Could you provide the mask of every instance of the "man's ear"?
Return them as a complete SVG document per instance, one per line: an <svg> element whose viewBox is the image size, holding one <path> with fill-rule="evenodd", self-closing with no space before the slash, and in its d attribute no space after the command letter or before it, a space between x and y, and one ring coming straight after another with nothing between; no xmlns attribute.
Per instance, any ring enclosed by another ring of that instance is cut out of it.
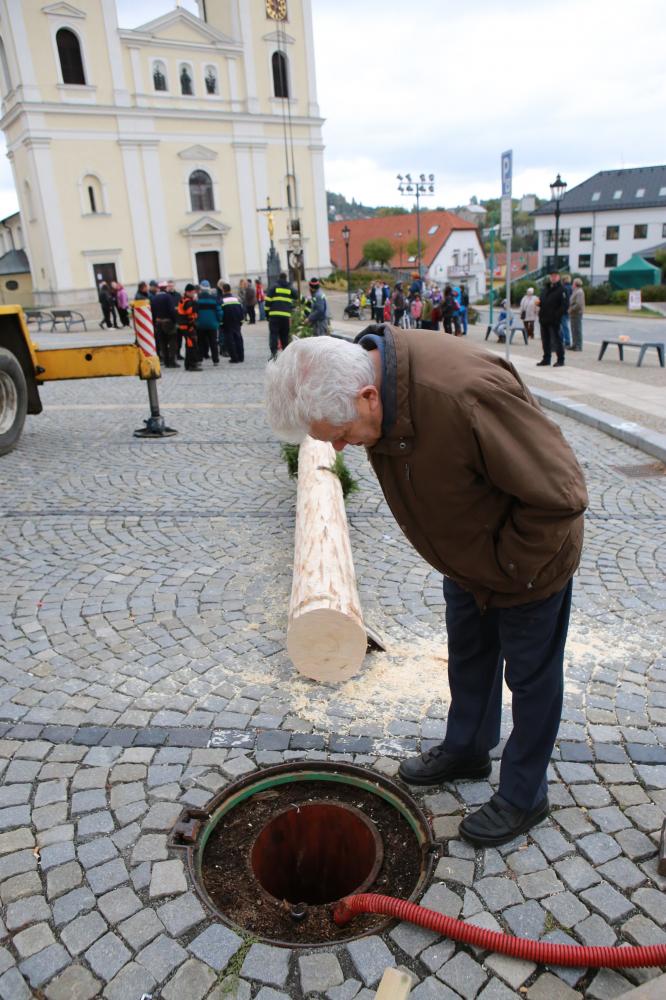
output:
<svg viewBox="0 0 666 1000"><path fill-rule="evenodd" d="M364 387L360 393L360 397L365 400L371 412L375 410L380 400L379 390L376 386L371 384Z"/></svg>

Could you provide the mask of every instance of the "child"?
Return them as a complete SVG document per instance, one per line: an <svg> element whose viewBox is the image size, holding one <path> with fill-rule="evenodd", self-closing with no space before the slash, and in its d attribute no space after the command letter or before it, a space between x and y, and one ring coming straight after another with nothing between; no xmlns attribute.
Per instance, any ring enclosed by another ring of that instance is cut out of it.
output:
<svg viewBox="0 0 666 1000"><path fill-rule="evenodd" d="M410 314L413 328L419 328L422 314L422 303L420 294L416 293L410 307Z"/></svg>

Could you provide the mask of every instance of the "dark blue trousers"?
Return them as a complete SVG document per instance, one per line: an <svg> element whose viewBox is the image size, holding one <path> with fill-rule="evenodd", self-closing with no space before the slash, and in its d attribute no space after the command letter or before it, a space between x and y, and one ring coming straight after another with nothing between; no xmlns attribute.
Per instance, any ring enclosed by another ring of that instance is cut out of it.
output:
<svg viewBox="0 0 666 1000"><path fill-rule="evenodd" d="M513 728L502 755L499 792L508 802L521 809L529 810L547 794L546 772L560 723L563 697L563 660L571 606L572 581L557 593L543 600L508 608L493 608L482 614L472 595L445 577L444 582L449 661L448 668L451 699L444 745L447 752L457 755L483 755L498 744L500 737L503 674L512 695Z"/></svg>

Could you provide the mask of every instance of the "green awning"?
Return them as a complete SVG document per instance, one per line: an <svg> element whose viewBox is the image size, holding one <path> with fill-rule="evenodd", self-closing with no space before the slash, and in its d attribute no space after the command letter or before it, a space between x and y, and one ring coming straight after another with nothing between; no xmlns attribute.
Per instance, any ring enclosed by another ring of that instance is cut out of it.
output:
<svg viewBox="0 0 666 1000"><path fill-rule="evenodd" d="M610 270L609 275L609 281L614 289L639 289L647 285L661 284L661 269L651 264L639 255L635 254L628 260L619 266Z"/></svg>

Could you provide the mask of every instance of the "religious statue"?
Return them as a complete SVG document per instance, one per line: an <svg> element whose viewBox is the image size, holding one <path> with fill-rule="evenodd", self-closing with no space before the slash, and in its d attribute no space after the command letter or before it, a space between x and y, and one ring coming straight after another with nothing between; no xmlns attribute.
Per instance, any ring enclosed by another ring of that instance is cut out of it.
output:
<svg viewBox="0 0 666 1000"><path fill-rule="evenodd" d="M153 75L154 87L156 91L166 91L166 78L159 63L156 63L154 67Z"/></svg>
<svg viewBox="0 0 666 1000"><path fill-rule="evenodd" d="M207 92L209 95L216 94L217 90L217 79L214 71L212 67L209 67L207 73L205 77L205 83Z"/></svg>
<svg viewBox="0 0 666 1000"><path fill-rule="evenodd" d="M181 89L181 93L184 95L193 95L192 84L192 80L189 74L186 66L183 66L180 77Z"/></svg>

